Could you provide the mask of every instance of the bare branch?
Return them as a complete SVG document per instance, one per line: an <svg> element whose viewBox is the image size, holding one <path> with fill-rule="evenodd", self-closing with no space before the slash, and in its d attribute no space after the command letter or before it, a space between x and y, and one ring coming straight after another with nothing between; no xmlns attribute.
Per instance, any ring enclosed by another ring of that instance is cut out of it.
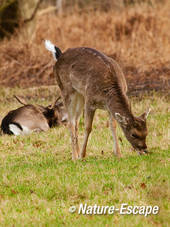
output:
<svg viewBox="0 0 170 227"><path fill-rule="evenodd" d="M37 4L31 16L29 16L31 17L26 19L22 22L27 23L34 19L35 16L40 6L40 5L43 1L44 0L39 0L37 3Z"/></svg>

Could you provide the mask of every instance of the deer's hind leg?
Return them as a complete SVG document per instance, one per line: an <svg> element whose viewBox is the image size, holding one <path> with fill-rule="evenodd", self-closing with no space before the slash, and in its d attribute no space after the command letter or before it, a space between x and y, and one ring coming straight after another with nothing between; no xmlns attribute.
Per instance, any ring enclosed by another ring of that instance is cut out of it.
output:
<svg viewBox="0 0 170 227"><path fill-rule="evenodd" d="M81 159L85 157L86 153L86 150L88 139L92 129L92 125L95 112L95 109L93 109L88 101L86 101L85 104L85 111L84 109L85 119L84 121L85 125L85 129L84 140L82 148L80 155L80 157Z"/></svg>
<svg viewBox="0 0 170 227"><path fill-rule="evenodd" d="M84 104L84 100L83 96L76 92L73 92L69 97L69 101L70 102L66 103L66 107L68 114L69 127L71 136L72 146L72 159L74 160L78 159L80 150L79 152L78 134L78 126L81 113L83 109Z"/></svg>

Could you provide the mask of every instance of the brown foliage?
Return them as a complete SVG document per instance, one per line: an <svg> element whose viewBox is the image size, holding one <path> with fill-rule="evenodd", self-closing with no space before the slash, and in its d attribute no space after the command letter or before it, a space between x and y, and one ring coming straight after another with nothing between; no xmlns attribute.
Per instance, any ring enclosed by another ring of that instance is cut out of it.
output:
<svg viewBox="0 0 170 227"><path fill-rule="evenodd" d="M17 85L26 87L45 84L55 84L55 80L52 76L52 66L54 63L50 54L44 49L44 40L49 39L62 49L63 51L69 47L84 46L92 47L102 51L116 59L124 69L125 75L128 81L130 92L141 90L149 90L153 88L158 89L168 89L170 86L170 61L169 57L170 43L170 22L169 17L170 7L169 0L165 3L154 7L143 5L137 5L131 8L126 8L122 11L96 12L68 14L64 15L46 14L40 13L36 22L36 28L29 38L22 29L17 37L12 37L11 40L5 40L0 43L0 85L11 86Z"/></svg>

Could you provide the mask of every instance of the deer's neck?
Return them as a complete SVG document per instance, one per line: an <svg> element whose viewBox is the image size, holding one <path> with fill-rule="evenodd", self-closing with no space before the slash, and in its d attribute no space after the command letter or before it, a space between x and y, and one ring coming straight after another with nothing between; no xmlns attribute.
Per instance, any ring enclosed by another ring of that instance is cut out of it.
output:
<svg viewBox="0 0 170 227"><path fill-rule="evenodd" d="M134 119L134 117L131 111L131 109L127 96L121 92L119 94L115 93L114 95L114 93L109 97L108 95L107 100L107 104L109 111L114 118L116 112L117 113L118 113L125 117L126 117L132 120Z"/></svg>

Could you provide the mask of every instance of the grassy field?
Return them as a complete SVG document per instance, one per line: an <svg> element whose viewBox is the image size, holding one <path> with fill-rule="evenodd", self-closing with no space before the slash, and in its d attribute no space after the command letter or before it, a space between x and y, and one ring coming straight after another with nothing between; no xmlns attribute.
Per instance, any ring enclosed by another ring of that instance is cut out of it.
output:
<svg viewBox="0 0 170 227"><path fill-rule="evenodd" d="M134 114L140 114L147 108L151 106L152 110L148 120L148 124L149 134L147 140L150 154L146 156L139 156L134 152L119 128L118 134L121 139L120 145L124 157L119 160L112 154L112 139L108 124L107 113L103 111L97 111L94 122L93 129L88 146L86 161L79 161L73 162L71 159L71 152L70 139L68 131L65 127L54 128L45 133L34 134L27 136L12 136L2 135L0 138L0 226L113 226L169 226L170 220L170 151L170 127L169 98L165 95L156 94L148 95L141 98L131 98ZM112 215L79 215L77 211L74 213L69 213L69 207L74 205L78 208L80 203L91 205L113 205L119 208L122 203L141 206L144 205L159 206L160 210L157 215L149 215L146 217L142 215L121 215L117 212ZM13 94L23 95L32 103L47 104L51 103L54 98L56 91L55 86L48 89L45 87L34 89L13 89L1 88L0 95L0 119L10 110L21 106L12 97ZM82 143L83 133L83 117L80 123L80 140Z"/></svg>

